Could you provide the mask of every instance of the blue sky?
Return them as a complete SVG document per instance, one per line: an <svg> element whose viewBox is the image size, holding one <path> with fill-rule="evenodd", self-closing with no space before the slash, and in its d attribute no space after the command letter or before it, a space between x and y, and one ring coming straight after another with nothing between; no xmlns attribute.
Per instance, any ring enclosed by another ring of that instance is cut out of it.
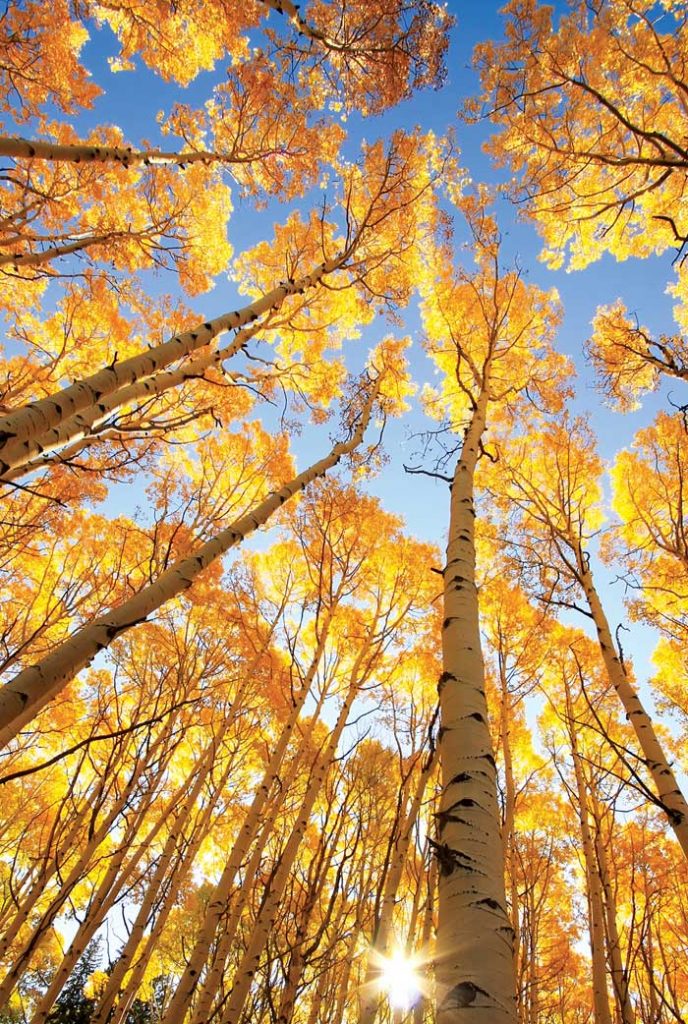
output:
<svg viewBox="0 0 688 1024"><path fill-rule="evenodd" d="M500 222L509 255L517 258L530 280L545 288L558 288L566 314L559 338L559 348L573 358L580 374L575 409L585 414L598 434L602 456L610 460L619 448L628 444L637 429L648 422L658 407L667 405L666 390L680 396L680 385L675 383L645 401L642 411L621 417L605 409L582 357L582 345L597 305L620 297L655 332L672 331L671 302L664 289L673 276L670 258L617 263L608 256L583 272L550 272L538 259L539 241L531 225L518 221L513 207L505 200L499 204ZM463 161L475 181L495 182L499 178L480 147L491 130L487 124L470 125L457 124L457 112L464 98L476 92L477 80L470 67L472 49L478 41L501 36L502 22L497 10L477 0L453 1L448 5L457 20L448 57L448 76L443 90L424 92L380 117L365 120L356 114L348 121L349 151L354 154L363 138L371 140L397 128L417 125L440 134L455 125ZM162 82L141 65L135 72L111 73L106 59L117 51L110 31L94 29L82 57L105 92L93 111L82 114L74 123L80 133L105 122L120 125L129 143L170 143L158 136L156 114L178 100L199 105L207 98L218 75L202 73L186 91ZM404 515L410 530L420 537L443 544L448 501L446 486L422 477L405 475L403 468L417 446L410 436L428 426L418 409L387 428L386 445L391 460L379 478L369 485L389 509ZM273 222L286 216L288 210L273 204L259 215L247 204L238 203L230 224L230 237L236 253L271 235ZM233 307L236 294L229 280L220 280L213 291L192 303L202 319ZM408 310L406 330L415 338L411 360L419 385L433 377L431 367L422 350L420 323L416 309ZM302 466L329 447L328 428L308 428L294 446ZM124 495L118 487L116 506L122 499L128 510L143 500L143 492ZM618 585L607 594L616 620L622 615ZM390 328L383 323L368 330L364 340L372 344ZM365 359L361 342L351 348L352 366L361 366ZM644 638L636 648L637 658L646 663L648 639ZM173 287L171 276L156 285L167 291Z"/></svg>

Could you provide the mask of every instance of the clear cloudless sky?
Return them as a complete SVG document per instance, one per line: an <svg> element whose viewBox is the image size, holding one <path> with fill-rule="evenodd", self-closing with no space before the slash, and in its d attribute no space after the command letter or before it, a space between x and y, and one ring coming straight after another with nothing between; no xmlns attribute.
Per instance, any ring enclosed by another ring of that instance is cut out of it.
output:
<svg viewBox="0 0 688 1024"><path fill-rule="evenodd" d="M655 332L672 331L671 300L664 292L673 275L670 255L657 260L628 260L621 264L607 257L582 272L551 271L538 261L539 241L533 226L518 220L515 209L504 199L499 204L499 218L509 258L517 258L529 280L545 288L557 287L566 312L559 338L559 348L573 358L579 374L575 411L585 415L598 435L602 455L609 461L662 406L668 407L667 391L683 402L680 384L674 383L646 400L640 411L622 416L606 410L583 358L582 346L597 305L622 297L642 322ZM347 153L354 158L362 139L371 141L399 127L431 129L439 135L454 125L465 168L475 181L505 181L506 173L496 171L481 148L490 131L490 124L465 125L456 119L462 100L478 91L477 78L470 66L474 44L502 36L503 23L497 7L478 0L453 0L448 5L457 22L452 34L446 83L440 91L425 91L381 117L366 119L354 114L348 121ZM113 123L121 127L129 144L170 142L159 137L155 115L178 101L201 106L224 69L202 74L186 90L161 82L140 63L134 72L111 73L107 60L118 48L109 30L94 27L82 57L104 92L93 110L82 115L73 124L82 133L98 124ZM402 420L388 425L384 442L390 460L380 476L369 484L388 509L404 516L410 530L420 537L443 545L448 511L447 486L425 477L405 475L402 463L413 461L420 442L412 436L431 426L417 406ZM238 201L230 223L230 237L236 253L271 235L273 222L283 219L289 210L274 203L261 213ZM214 316L234 306L237 296L230 279L222 277L212 292L192 302L201 317ZM417 309L408 310L404 331L414 338L411 360L418 386L432 379L432 367L422 351L422 334ZM329 447L328 427L309 427L293 445L302 466ZM351 343L351 368L361 368L365 359L365 347L393 328L382 322L366 330L363 340ZM648 631L634 628L633 652L641 675L650 671L648 656L653 641ZM604 591L614 624L623 618L621 584L613 585L613 574L605 573ZM125 494L119 486L113 496L113 507L129 510L143 502L143 489ZM164 277L150 286L165 291L173 288L173 279Z"/></svg>

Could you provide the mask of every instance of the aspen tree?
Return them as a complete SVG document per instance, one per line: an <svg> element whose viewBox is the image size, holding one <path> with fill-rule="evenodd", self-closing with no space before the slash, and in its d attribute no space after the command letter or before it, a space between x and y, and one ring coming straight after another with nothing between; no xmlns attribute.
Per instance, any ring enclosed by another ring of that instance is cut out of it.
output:
<svg viewBox="0 0 688 1024"><path fill-rule="evenodd" d="M293 698L289 716L284 723L278 739L219 880L214 888L195 945L183 974L178 983L168 1011L172 1016L186 1012L197 990L202 970L208 960L211 945L217 934L239 870L258 834L265 840L271 826L266 814L276 781L280 778L281 766L307 699L311 694L312 685L326 646L330 617L328 611L318 631L315 651L298 693ZM194 1008L194 1021L201 1022L209 1012L220 983L226 960L240 917L240 909L235 905L232 914L232 921L227 923L218 937L212 961L202 982ZM258 845L256 851L258 858L262 851ZM318 713L323 698L318 703Z"/></svg>
<svg viewBox="0 0 688 1024"><path fill-rule="evenodd" d="M309 663L301 669L297 655L297 636L288 640L292 661L288 714L281 724L278 738L221 876L212 894L196 943L170 1005L169 1014L183 1013L195 993L193 1020L203 1021L210 1012L211 1004L219 987L238 921L236 900L231 910L232 922L227 921L218 936L212 960L196 993L196 988L224 913L239 869L258 833L262 828L264 839L269 830L264 828L267 802L281 776L282 763L321 665L340 605L357 586L356 580L363 564L363 552L368 551L370 541L361 539L351 530L351 512L346 508L350 496L345 489L323 486L305 501L306 509L293 528L303 552L305 564L289 565L289 574L295 572L307 581L307 593L313 590L311 599L315 601L313 647L306 646ZM274 566L279 560L276 553L269 558L270 573L277 588L281 583L281 572ZM315 720L328 691L324 684L314 714Z"/></svg>
<svg viewBox="0 0 688 1024"><path fill-rule="evenodd" d="M566 721L573 764L577 804L576 809L579 819L586 876L592 969L593 1006L596 1024L612 1024L607 987L607 970L605 948L604 896L595 846L595 840L591 827L587 784L582 763L577 736L577 725L566 668L562 668L562 683L564 688Z"/></svg>
<svg viewBox="0 0 688 1024"><path fill-rule="evenodd" d="M640 397L646 392L655 390L665 376L688 381L688 341L681 335L656 337L631 317L623 302L618 300L612 304L598 308L592 323L593 332L586 342L586 350L595 371L600 388L607 401L613 408L623 412L638 408Z"/></svg>
<svg viewBox="0 0 688 1024"><path fill-rule="evenodd" d="M688 31L684 9L663 1L658 9L651 0L606 0L593 8L580 1L562 16L532 0L508 4L507 40L500 44L484 43L476 49L476 62L483 80L482 101L500 132L489 145L496 157L512 168L511 192L525 214L535 221L545 240L545 255L552 267L560 267L567 255L571 267L584 267L607 251L619 258L646 256L685 246L686 227L679 216L688 172L688 152L680 129L685 104L686 74L683 58ZM679 264L678 294L685 300L686 274ZM477 115L479 103L470 106Z"/></svg>
<svg viewBox="0 0 688 1024"><path fill-rule="evenodd" d="M246 514L199 547L196 552L163 572L154 584L142 590L111 613L85 626L38 665L24 671L4 687L0 695L1 722L0 741L6 743L52 699L71 678L119 635L144 620L156 608L191 586L198 574L216 558L224 554L265 523L282 504L332 467L345 455L355 450L361 442L382 382L380 377L370 386L357 423L352 430L349 440L337 443L329 454L298 475Z"/></svg>
<svg viewBox="0 0 688 1024"><path fill-rule="evenodd" d="M614 639L595 584L587 545L600 520L598 483L601 467L589 432L580 421L567 421L562 425L548 424L535 436L500 446L504 476L504 487L513 509L516 528L524 531L535 566L542 569L544 585L552 590L547 601L571 603L566 593L562 596L557 589L557 577L582 592L590 618L594 626L607 674L633 729L661 806L684 853L688 858L688 805L655 728L634 687L630 669L624 662Z"/></svg>
<svg viewBox="0 0 688 1024"><path fill-rule="evenodd" d="M376 986L379 964L378 957L388 956L391 951L393 913L413 833L420 811L427 784L436 767L436 751L432 750L425 759L418 776L416 787L409 805L404 800L403 817L398 832L393 841L390 860L384 884L384 891L369 953L365 979L361 991L360 1024L371 1024L375 1019L380 998Z"/></svg>
<svg viewBox="0 0 688 1024"><path fill-rule="evenodd" d="M543 614L529 604L522 590L508 580L508 569L492 537L479 536L482 570L479 581L481 621L488 659L488 681L493 685L488 691L488 705L494 687L494 714L498 721L499 745L495 744L503 782L502 805L502 835L505 851L506 876L510 919L514 933L514 965L517 982L519 1020L523 1020L525 1010L524 975L528 968L523 954L521 936L519 886L520 875L517 816L520 802L528 791L518 769L519 746L523 751L526 728L523 718L524 699L538 686L543 666L548 654L548 628Z"/></svg>
<svg viewBox="0 0 688 1024"><path fill-rule="evenodd" d="M588 884L588 901L593 961L593 987L596 983L602 992L607 992L606 980L602 990L601 980L606 973L610 978L615 1002L614 1017L626 1024L635 1024L626 973L622 963L622 947L618 928L616 899L609 871L606 848L615 842L615 810L616 796L602 793L603 780L618 777L618 794L622 795L627 785L617 750L628 745L629 727L617 722L612 693L595 642L582 633L557 627L552 634L554 657L550 671L561 681L563 700L556 713L563 719L573 766L574 786L565 788L580 820L584 859ZM604 958L598 953L602 935L604 939ZM560 704L560 697L549 693L550 700ZM600 799L604 799L606 811L602 811ZM582 822L582 814L586 815L584 828Z"/></svg>
<svg viewBox="0 0 688 1024"><path fill-rule="evenodd" d="M328 276L342 270L345 283L361 293L376 292L381 306L406 302L414 283L407 249L414 250L425 228L425 219L432 217L432 187L451 155L441 152L433 140L396 133L386 150L380 144L366 148L361 163L343 169L342 204L346 221L345 241L335 239L336 227L317 217L301 228L302 237L289 238L297 255L278 253L277 265L283 266L286 257L292 262L290 278L277 284L254 280L247 287L258 296L245 306L180 332L167 342L118 362L116 352L112 364L45 398L41 398L0 419L0 475L22 466L46 450L68 442L108 413L121 404L136 398L144 401L188 380L183 367L168 376L162 371L199 351L224 331L250 326L253 330L239 332L222 353L222 362L232 358L251 339L261 317L266 316L266 327L288 297L296 297L321 285ZM303 251L318 252L326 258L312 267L303 267ZM433 168L428 168L429 149L434 157ZM199 372L199 364L192 365L193 372Z"/></svg>
<svg viewBox="0 0 688 1024"><path fill-rule="evenodd" d="M393 0L371 10L369 5L357 0L343 10L339 4L314 5L312 11L288 2L283 4L265 0L231 12L231 18L219 0L210 0L201 8L187 7L184 18L179 17L175 8L161 7L150 1L113 5L91 0L88 13L100 23L110 24L121 45L119 60L125 68L136 54L157 73L184 85L234 51L246 62L247 56L247 34L260 27L271 10L283 15L287 32L278 34L269 27L267 51L274 77L299 69L300 101L309 109L338 100L352 106L364 100L366 110L378 113L400 101L415 88L441 84L450 20L441 4Z"/></svg>
<svg viewBox="0 0 688 1024"><path fill-rule="evenodd" d="M148 811L156 798L157 788L163 778L173 751L174 737L172 722L169 718L160 734L151 745L152 751L159 755L152 762L153 768L148 778L148 788L144 789L139 801L130 808L130 801L147 769L146 760L140 760L131 775L120 799L115 806L115 813L108 816L99 830L97 842L89 843L71 871L57 896L36 922L0 986L0 1006L8 999L27 967L36 949L44 942L55 919L93 859L94 852L107 836L117 815L126 809L131 811L129 821L123 814L123 834L115 836L115 848L110 854L108 871L115 864L115 871L108 875L107 881L102 890L102 899L106 900L121 863L144 822ZM164 821L161 816L157 827L161 827ZM20 924L24 923L26 916L22 914ZM134 863L138 855L134 853Z"/></svg>
<svg viewBox="0 0 688 1024"><path fill-rule="evenodd" d="M311 769L309 783L297 815L297 819L280 858L279 865L262 902L260 911L251 931L248 945L238 966L231 992L220 1018L222 1024L233 1024L240 1016L272 925L280 899L295 857L302 840L314 805L329 769L362 681L367 674L364 663L368 650L364 643L352 669L350 682L335 725L323 749L318 755Z"/></svg>
<svg viewBox="0 0 688 1024"><path fill-rule="evenodd" d="M595 848L597 864L604 897L607 945L608 951L610 975L622 1024L635 1024L636 1016L630 991L628 972L623 965L621 940L617 922L617 902L614 894L606 842L603 833L603 812L596 792L590 791L590 806L595 826Z"/></svg>
<svg viewBox="0 0 688 1024"><path fill-rule="evenodd" d="M441 730L438 745L442 779L437 839L433 848L439 864L439 912L436 967L439 1024L482 1020L487 1010L496 1024L516 1021L512 934L504 892L504 862L496 795L496 767L488 724L475 580L475 475L491 426L507 422L525 388L540 389L545 400L558 402L557 390L563 365L548 348L557 316L551 297L523 284L517 272L501 270L499 233L493 219L486 211L486 196L480 193L460 201L473 237L477 272L452 274L446 252L436 258L435 275L424 287L424 320L431 355L445 375L440 391L427 390L426 403L438 418L448 416L451 429L464 432L451 482L450 517L444 578L443 669L439 684Z"/></svg>
<svg viewBox="0 0 688 1024"><path fill-rule="evenodd" d="M325 889L336 852L339 847L345 823L343 807L339 807L333 832L327 833L327 819L322 825L318 847L308 866L306 891L303 903L298 909L298 922L290 946L291 950L283 988L277 1011L277 1024L291 1024L296 1007L304 973L310 959L317 949L325 928L320 927L313 936L309 936L309 929L318 905L329 897ZM337 890L335 877L334 894Z"/></svg>
<svg viewBox="0 0 688 1024"><path fill-rule="evenodd" d="M208 831L215 808L234 765L232 757L228 757L217 784L212 787L211 795L193 825L190 839L185 846L181 841L202 789L206 786L222 737L213 738L200 760L194 785L176 816L159 859L135 918L125 944L118 956L106 985L101 992L92 1016L93 1024L102 1024L109 1016L117 999L124 978L134 961L145 930L149 922L155 901L159 898L161 887L167 886L165 904L171 907L173 898L184 878L190 871L199 848ZM237 714L233 708L232 718Z"/></svg>
<svg viewBox="0 0 688 1024"><path fill-rule="evenodd" d="M50 433L83 410L88 410L118 390L134 384L163 370L172 363L206 345L221 333L234 328L240 328L283 303L286 297L316 286L323 276L338 269L346 259L344 255L322 264L307 275L295 281L282 283L259 299L240 309L202 323L147 352L122 361L64 389L49 399L41 399L12 415L0 419L0 457L2 473L24 464L43 449L38 445L30 446L33 438L46 438L46 444L60 443L60 433ZM248 341L245 334L239 340L226 348L225 358L230 358Z"/></svg>

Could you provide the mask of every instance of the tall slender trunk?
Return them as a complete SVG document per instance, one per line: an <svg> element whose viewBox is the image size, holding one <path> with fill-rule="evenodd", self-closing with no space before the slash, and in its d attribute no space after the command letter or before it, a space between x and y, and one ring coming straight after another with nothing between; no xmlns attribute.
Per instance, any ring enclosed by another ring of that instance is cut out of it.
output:
<svg viewBox="0 0 688 1024"><path fill-rule="evenodd" d="M341 834L346 818L341 814L334 834L321 834L319 847L309 867L309 882L306 897L303 904L298 911L298 921L294 941L291 947L288 969L276 1017L276 1024L291 1024L296 1007L299 989L310 958L318 947L324 928L320 928L313 939L309 941L308 934L313 914L322 899L324 889L335 853L340 847Z"/></svg>
<svg viewBox="0 0 688 1024"><path fill-rule="evenodd" d="M319 632L315 650L301 687L283 727L234 844L226 865L209 901L204 920L191 955L167 1011L167 1016L172 1024L184 1016L196 991L202 971L206 964L222 918L226 911L236 876L263 824L267 802L279 775L281 766L311 688L325 649L333 609L329 609ZM238 916L234 927L226 924L219 939L213 960L199 992L192 1019L200 1024L209 1016L213 1000L219 987L235 929L239 922Z"/></svg>
<svg viewBox="0 0 688 1024"><path fill-rule="evenodd" d="M369 954L365 978L360 995L360 1007L359 1020L360 1024L372 1024L376 1016L380 997L376 984L379 971L379 958L389 955L392 935L393 914L413 832L420 810L426 786L435 766L435 751L426 760L419 775L415 793L402 823L394 844L385 883L379 918Z"/></svg>
<svg viewBox="0 0 688 1024"><path fill-rule="evenodd" d="M109 858L107 869L90 901L84 917L45 993L41 998L31 1019L31 1024L45 1024L50 1012L76 965L99 928L118 899L125 885L131 878L140 862L165 824L168 815L186 790L189 783L185 783L133 851L135 840L153 800L153 793L144 806L140 808L125 835L121 837L119 849Z"/></svg>
<svg viewBox="0 0 688 1024"><path fill-rule="evenodd" d="M319 283L323 277L335 271L345 263L347 252L318 266L308 275L295 280L283 282L260 298L241 308L200 324L147 351L117 363L116 355L112 364L46 398L38 400L0 418L0 476L7 471L24 464L31 456L30 440L39 436L44 447L52 442L52 432L66 420L84 410L99 406L103 399L119 389L151 376L206 345L221 333L250 324L268 311L279 308L288 296L301 293Z"/></svg>
<svg viewBox="0 0 688 1024"><path fill-rule="evenodd" d="M180 165L240 162L235 156L197 150L181 152L171 152L155 150L136 151L129 147L115 147L97 143L62 144L16 137L0 137L0 156L5 156L22 159L33 159L51 162L64 162L82 164L118 164L126 168L135 165Z"/></svg>
<svg viewBox="0 0 688 1024"><path fill-rule="evenodd" d="M516 981L516 990L519 995L523 990L523 960L521 947L520 912L518 889L518 869L515 833L516 790L514 778L512 752L510 738L511 715L512 711L504 660L500 650L499 659L500 697L501 701L500 716L500 742L503 764L505 792L502 832L505 854L506 873L508 882L510 919L513 931L513 952L514 974ZM523 1022L523 1001L518 999L518 1020Z"/></svg>
<svg viewBox="0 0 688 1024"><path fill-rule="evenodd" d="M83 668L87 666L99 652L106 648L120 635L141 622L164 603L189 588L200 573L216 559L237 545L266 522L282 505L315 479L323 475L346 454L354 450L360 443L370 418L379 386L379 380L370 390L356 428L349 441L336 443L328 455L311 466L261 502L250 512L234 522L196 550L192 555L180 560L166 570L151 584L114 610L99 617L80 629L40 662L22 671L0 690L0 745L6 744Z"/></svg>
<svg viewBox="0 0 688 1024"><path fill-rule="evenodd" d="M202 351L172 370L163 370L120 388L94 405L66 419L46 434L38 435L25 442L23 449L25 461L2 474L2 482L10 483L46 465L49 454L59 449L59 463L67 460L102 437L98 430L113 414L136 402L144 403L192 379L201 377L208 369L219 366L243 349L248 342L262 328L262 324L240 330L225 348Z"/></svg>
<svg viewBox="0 0 688 1024"><path fill-rule="evenodd" d="M595 627L608 676L624 708L627 718L635 733L664 811L684 854L688 859L688 804L656 734L650 717L644 708L628 676L617 651L600 599L595 587L588 560L577 541L574 548L577 557L579 578L584 591Z"/></svg>
<svg viewBox="0 0 688 1024"><path fill-rule="evenodd" d="M441 727L438 745L442 774L442 790L435 848L439 870L439 917L437 941L436 979L438 998L437 1024L512 1024L516 1022L515 983L513 973L513 934L507 911L504 884L504 862L496 788L496 768L488 725L475 572L475 543L474 476L484 429L488 399L488 366L483 387L471 418L453 478L444 584L443 669L438 688L441 712Z"/></svg>
<svg viewBox="0 0 688 1024"><path fill-rule="evenodd" d="M131 773L120 795L97 828L93 828L87 843L70 869L68 875L61 883L59 890L34 924L21 949L0 986L0 1007L5 1004L29 964L34 952L42 944L54 921L71 895L76 885L82 880L90 865L95 852L107 836L120 814L128 804L145 770L145 764L137 763ZM163 752L148 790L148 800L152 799L157 783L168 762L169 752L163 749L171 733L173 715L164 732L153 744L153 753ZM30 912L36 902L32 891L32 900L21 908L11 926L6 930L4 950L5 954L22 926L30 917Z"/></svg>
<svg viewBox="0 0 688 1024"><path fill-rule="evenodd" d="M580 827L587 888L589 934L592 960L592 983L595 1024L612 1024L607 987L607 972L605 950L605 928L603 895L593 837L591 833L587 783L584 774L577 740L575 719L568 681L564 673L563 681L566 700L566 718L575 776L577 801L576 806Z"/></svg>
<svg viewBox="0 0 688 1024"><path fill-rule="evenodd" d="M335 725L325 746L316 759L307 789L298 812L297 819L280 857L279 865L273 876L250 935L248 944L235 975L234 983L222 1015L221 1024L238 1024L264 949L274 922L280 900L309 822L312 811L330 767L354 701L359 692L361 680L361 665L366 652L362 649L353 668L347 693Z"/></svg>
<svg viewBox="0 0 688 1024"><path fill-rule="evenodd" d="M635 1013L630 995L628 974L623 965L621 944L617 921L616 900L613 888L606 847L603 837L602 823L603 813L595 793L590 793L590 806L595 825L595 833L594 837L596 857L602 886L606 925L607 946L612 984L622 1024L635 1024Z"/></svg>
<svg viewBox="0 0 688 1024"><path fill-rule="evenodd" d="M174 877L181 839L214 764L216 754L229 722L225 724L220 736L213 739L206 749L194 771L195 781L171 827L157 866L150 880L125 944L92 1011L90 1024L104 1024L115 1002L123 980L133 961L155 904L168 881L167 900L172 901L174 895L169 889ZM213 810L231 770L233 759L230 757L219 782L194 829L194 839L184 853L183 860L191 864L194 854L207 830Z"/></svg>

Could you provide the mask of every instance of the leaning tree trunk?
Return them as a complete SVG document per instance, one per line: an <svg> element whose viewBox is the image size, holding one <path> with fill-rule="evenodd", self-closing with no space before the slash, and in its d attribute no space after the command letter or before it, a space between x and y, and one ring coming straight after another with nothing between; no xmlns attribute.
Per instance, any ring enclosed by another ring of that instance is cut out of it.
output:
<svg viewBox="0 0 688 1024"><path fill-rule="evenodd" d="M152 150L134 150L130 147L118 147L97 143L60 144L38 140L2 136L0 140L0 156L7 156L17 159L33 159L48 162L63 162L79 164L118 164L126 168L137 165L176 165L182 168L193 163L209 164L214 163L233 163L244 162L229 154L222 154L209 151L194 150L179 152Z"/></svg>
<svg viewBox="0 0 688 1024"><path fill-rule="evenodd" d="M196 550L192 555L180 560L162 573L154 583L144 588L117 608L83 627L40 662L22 671L0 690L0 745L6 744L83 668L87 666L99 652L108 647L120 635L145 620L154 611L169 600L188 589L203 570L261 526L287 501L314 480L336 465L342 456L354 450L360 443L370 418L379 387L379 382L371 387L357 425L349 441L335 444L328 455L308 468L265 499L250 512L234 522Z"/></svg>
<svg viewBox="0 0 688 1024"><path fill-rule="evenodd" d="M621 941L618 929L616 899L612 884L605 842L603 837L602 822L602 810L596 795L591 793L591 805L592 815L595 822L595 848L604 901L606 925L606 934L612 984L615 994L621 1024L636 1024L635 1012L630 994L628 973L623 966Z"/></svg>
<svg viewBox="0 0 688 1024"><path fill-rule="evenodd" d="M323 750L317 757L313 766L309 783L299 809L297 819L285 847L280 856L279 864L272 879L250 934L248 944L236 972L233 985L221 1017L221 1024L238 1024L264 949L273 926L280 900L304 836L315 804L333 760L353 703L358 694L361 681L360 667L366 652L362 650L353 669L348 690L333 730ZM168 1015L166 1022L176 1024Z"/></svg>
<svg viewBox="0 0 688 1024"><path fill-rule="evenodd" d="M97 432L114 414L135 403L146 404L156 397L190 380L202 377L207 370L220 365L242 350L264 325L262 322L237 332L230 344L220 349L207 350L200 352L173 369L160 371L117 390L94 405L66 419L46 434L41 434L25 442L23 449L24 462L2 473L2 482L10 483L52 463L47 461L50 454L60 449L56 460L59 466L103 436Z"/></svg>
<svg viewBox="0 0 688 1024"><path fill-rule="evenodd" d="M684 854L688 859L688 804L654 729L651 718L643 706L631 682L617 651L603 607L593 581L588 559L577 540L574 545L578 566L578 576L584 591L596 630L602 655L609 679L623 705L627 718L635 733L664 811Z"/></svg>
<svg viewBox="0 0 688 1024"><path fill-rule="evenodd" d="M26 463L36 451L29 443L38 436L44 448L52 443L56 429L66 420L82 411L95 407L115 391L151 376L206 345L223 332L245 326L269 311L280 307L288 296L301 293L319 283L323 277L337 270L345 261L347 253L318 265L310 274L298 279L281 283L265 295L244 307L200 324L147 351L118 362L116 356L112 364L48 397L33 402L0 418L0 475Z"/></svg>
<svg viewBox="0 0 688 1024"><path fill-rule="evenodd" d="M496 790L496 767L488 724L475 571L475 543L474 476L486 419L488 397L487 366L482 391L473 412L453 478L446 562L444 573L443 669L438 688L440 701L441 723L438 746L442 774L438 834L434 849L439 869L439 914L436 958L437 1022L445 1024L516 1024L515 982L513 968L513 933L506 906L503 850Z"/></svg>
<svg viewBox="0 0 688 1024"><path fill-rule="evenodd" d="M31 928L9 971L0 984L0 1008L4 1005L28 968L31 959L51 931L54 921L72 895L74 889L84 878L92 864L93 856L110 832L122 811L129 806L133 795L145 771L146 765L137 761L116 801L96 828L94 821L89 832L88 840L63 880L60 875L60 866L55 870L61 885L47 907L37 914L34 909L36 900L32 891L30 904L20 907L15 919L6 930L6 941L7 945L3 944L3 959L7 956L9 944L16 938L24 924L31 922ZM167 743L172 731L174 718L172 714L162 735L157 738L151 749L159 759L154 777L149 781L147 801L151 800L171 755Z"/></svg>
<svg viewBox="0 0 688 1024"><path fill-rule="evenodd" d="M145 891L125 944L110 971L107 983L100 993L91 1015L90 1024L103 1024L109 1018L118 996L123 979L132 966L152 914L155 902L160 899L160 894L166 890L166 902L173 903L178 889L173 891L174 882L182 876L182 865L188 872L202 840L207 833L215 806L219 799L233 766L233 758L229 757L219 782L214 788L192 830L192 837L187 847L182 850L185 831L197 804L198 798L212 772L218 749L230 723L234 718L234 714L221 727L219 736L213 738L194 768L195 783L180 807L175 803L174 818L156 868Z"/></svg>
<svg viewBox="0 0 688 1024"><path fill-rule="evenodd" d="M218 936L218 930L227 911L235 879L256 838L260 833L262 841L255 851L259 853L272 828L266 809L302 711L311 691L312 684L324 653L330 622L329 614L320 632L314 653L299 692L293 699L288 719L284 723L260 784L256 790L221 876L211 896L195 945L167 1012L172 1020L185 1014L192 999L197 996L191 1024L203 1024L211 1015L212 1003L221 982L225 965L240 919L236 903ZM211 946L217 940L213 958L200 987L199 978L208 960ZM324 698L324 692L313 717L317 721ZM248 886L243 886L241 897L248 897Z"/></svg>

